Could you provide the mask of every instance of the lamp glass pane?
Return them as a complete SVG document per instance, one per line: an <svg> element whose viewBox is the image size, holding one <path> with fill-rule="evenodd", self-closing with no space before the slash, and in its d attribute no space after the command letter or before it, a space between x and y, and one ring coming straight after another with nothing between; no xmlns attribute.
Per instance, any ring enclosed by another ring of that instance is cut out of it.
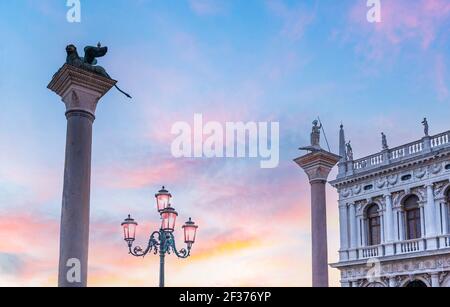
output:
<svg viewBox="0 0 450 307"><path fill-rule="evenodd" d="M196 232L197 227L196 227L193 225L185 225L184 227L185 243L193 243L195 242Z"/></svg>
<svg viewBox="0 0 450 307"><path fill-rule="evenodd" d="M165 230L172 231L174 230L177 216L178 215L174 212L164 212L161 214L162 220L162 229Z"/></svg>
<svg viewBox="0 0 450 307"><path fill-rule="evenodd" d="M130 239L134 239L133 240L135 239L136 231L136 224L130 224L129 227L129 235Z"/></svg>
<svg viewBox="0 0 450 307"><path fill-rule="evenodd" d="M124 224L123 226L124 238L126 241L129 237L129 229L128 224Z"/></svg>
<svg viewBox="0 0 450 307"><path fill-rule="evenodd" d="M168 207L170 196L166 194L162 194L157 196L157 203L158 211L161 211Z"/></svg>

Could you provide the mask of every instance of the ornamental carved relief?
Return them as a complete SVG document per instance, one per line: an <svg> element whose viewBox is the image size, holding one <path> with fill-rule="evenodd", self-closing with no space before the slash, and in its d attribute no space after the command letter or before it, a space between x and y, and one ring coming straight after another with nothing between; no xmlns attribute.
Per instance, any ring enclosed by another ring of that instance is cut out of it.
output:
<svg viewBox="0 0 450 307"><path fill-rule="evenodd" d="M442 284L447 277L448 275L449 277L449 272L441 272L439 275L439 284Z"/></svg>
<svg viewBox="0 0 450 307"><path fill-rule="evenodd" d="M359 195L361 193L362 187L361 185L357 185L353 187L353 191L354 195Z"/></svg>
<svg viewBox="0 0 450 307"><path fill-rule="evenodd" d="M448 181L440 181L442 182L435 183L434 186L434 194L435 198L442 196L443 190L447 185L448 183Z"/></svg>
<svg viewBox="0 0 450 307"><path fill-rule="evenodd" d="M397 174L393 175L388 176L387 180L388 180L389 185L393 186L394 185L398 182L399 175Z"/></svg>
<svg viewBox="0 0 450 307"><path fill-rule="evenodd" d="M424 187L418 187L411 189L411 193L415 194L419 197L420 201L425 201L426 199L426 188Z"/></svg>
<svg viewBox="0 0 450 307"><path fill-rule="evenodd" d="M422 168L416 169L413 171L414 176L418 179L422 179L426 174L427 173L427 169L424 167L420 167Z"/></svg>
<svg viewBox="0 0 450 307"><path fill-rule="evenodd" d="M384 211L385 205L385 198L381 196L377 196L379 197L375 197L372 199L372 203L373 202L380 205L382 211L383 209Z"/></svg>
<svg viewBox="0 0 450 307"><path fill-rule="evenodd" d="M347 188L346 188L342 190L341 193L342 197L345 198L349 197L351 194L351 190Z"/></svg>
<svg viewBox="0 0 450 307"><path fill-rule="evenodd" d="M320 166L316 167L306 170L307 175L308 175L310 181L315 180L326 180L329 172L329 170L324 168Z"/></svg>
<svg viewBox="0 0 450 307"><path fill-rule="evenodd" d="M425 278L424 274L430 274L426 271L432 271L440 268L440 274L441 282L449 276L450 276L450 257L446 256L440 256L442 257L437 257L417 259L399 260L395 262L385 263L387 264L381 263L381 274L381 278L388 276L395 275L398 284L404 283L405 279L411 279L413 280L419 277ZM368 275L368 269L366 264L362 264L351 268L342 269L341 274L344 279L367 279ZM429 280L429 281L431 285L431 280Z"/></svg>
<svg viewBox="0 0 450 307"><path fill-rule="evenodd" d="M387 182L387 178L386 177L382 177L376 180L376 184L377 188L381 189L385 186Z"/></svg>
<svg viewBox="0 0 450 307"><path fill-rule="evenodd" d="M75 91L72 91L72 98L71 103L72 101L73 106L78 106L80 104L78 95L77 94Z"/></svg>
<svg viewBox="0 0 450 307"><path fill-rule="evenodd" d="M436 175L436 174L440 173L443 167L443 164L441 163L437 163L432 165L429 167L431 173Z"/></svg>
<svg viewBox="0 0 450 307"><path fill-rule="evenodd" d="M358 215L359 214L363 213L362 212L362 208L367 204L367 200L359 200L361 201L356 201L355 204Z"/></svg>
<svg viewBox="0 0 450 307"><path fill-rule="evenodd" d="M405 194L405 192L403 191L397 191L399 192L394 192L392 195L393 203L393 207L400 207L401 205L400 201L401 199Z"/></svg>

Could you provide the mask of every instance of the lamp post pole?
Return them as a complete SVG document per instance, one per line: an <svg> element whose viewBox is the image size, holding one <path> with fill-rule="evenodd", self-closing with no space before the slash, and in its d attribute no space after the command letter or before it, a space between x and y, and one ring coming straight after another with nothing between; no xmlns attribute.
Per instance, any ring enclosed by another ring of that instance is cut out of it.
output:
<svg viewBox="0 0 450 307"><path fill-rule="evenodd" d="M164 187L155 195L157 202L157 207L161 217L161 226L159 231L154 231L150 236L147 247L144 249L139 246L132 247L135 240L137 222L129 216L122 224L124 232L124 239L127 243L130 254L136 257L143 257L152 252L156 255L159 253L160 261L160 266L159 287L165 287L165 255L173 253L179 258L188 258L193 244L194 244L198 227L190 218L182 227L184 231L184 241L188 247L178 250L175 243L174 231L176 219L178 214L170 204L171 195Z"/></svg>
<svg viewBox="0 0 450 307"><path fill-rule="evenodd" d="M160 276L159 285L160 287L164 287L165 285L165 276L164 278L165 270L165 254L160 249Z"/></svg>

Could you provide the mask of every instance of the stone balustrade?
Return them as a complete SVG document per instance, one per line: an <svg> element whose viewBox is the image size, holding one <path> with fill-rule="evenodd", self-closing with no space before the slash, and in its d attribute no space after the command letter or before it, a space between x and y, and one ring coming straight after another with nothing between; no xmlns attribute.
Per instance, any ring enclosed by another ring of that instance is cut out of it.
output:
<svg viewBox="0 0 450 307"><path fill-rule="evenodd" d="M351 163L353 170L349 174L358 174L375 168L381 165L400 162L409 158L423 154L426 149L435 150L447 147L450 147L450 131L448 131L434 136L426 137L420 140L397 147L366 157L356 160Z"/></svg>
<svg viewBox="0 0 450 307"><path fill-rule="evenodd" d="M419 238L419 239L400 241L394 243L395 247L393 255L400 255L404 254L422 252L427 251L426 238ZM379 244L381 245L359 247L356 250L357 259L350 259L348 260L367 259L387 256L391 256L386 253L386 244ZM442 235L435 238L440 241L438 249L446 249L450 248L450 235Z"/></svg>

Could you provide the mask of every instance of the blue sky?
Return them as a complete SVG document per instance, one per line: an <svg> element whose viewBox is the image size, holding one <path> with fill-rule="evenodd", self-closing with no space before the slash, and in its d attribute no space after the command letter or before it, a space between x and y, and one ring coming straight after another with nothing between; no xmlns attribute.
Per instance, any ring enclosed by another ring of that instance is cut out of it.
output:
<svg viewBox="0 0 450 307"><path fill-rule="evenodd" d="M191 282L196 285L309 285L309 193L305 176L291 161L299 154L296 148L308 142L311 121L320 114L333 150L337 151L338 128L341 121L345 124L347 137L352 139L355 156L359 157L379 151L381 146L380 131L386 132L391 147L421 138L421 121L425 115L429 118L432 134L447 130L450 102L449 43L450 4L444 0L415 1L382 0L382 23L373 25L366 21L366 1L209 0L141 0L81 1L82 23L67 23L65 1L48 0L32 1L0 2L0 105L0 216L0 229L5 230L14 221L15 240L0 244L0 268L14 259L16 269L0 275L0 284L27 285L54 285L56 275L66 122L63 102L45 87L65 60L65 46L72 42L80 48L100 42L109 47L109 54L98 61L134 98L131 104L116 91L111 91L99 104L94 132L90 281L94 285L147 285L157 259L142 261L127 258L118 224L131 211L143 224L141 238L157 222L152 195L165 183L176 196L177 208L184 219L192 215L202 226L197 247L198 255L187 262L171 261L168 285L187 285L186 278L193 271L209 272L209 278L200 276ZM170 154L170 127L176 120L193 121L193 113L203 113L206 120L229 121L280 121L281 165L274 170L260 170L258 160L173 159ZM329 209L330 262L337 259L337 208L335 191L329 188ZM35 251L24 251L30 237L39 228L42 248ZM122 281L123 261L129 261L134 277ZM281 232L291 239L277 243L275 234ZM298 259L298 264L284 265L289 256ZM338 284L337 272L331 271L332 284ZM102 257L98 250L108 250L110 257ZM270 230L266 225L268 216L273 217ZM212 270L217 265L228 270Z"/></svg>

